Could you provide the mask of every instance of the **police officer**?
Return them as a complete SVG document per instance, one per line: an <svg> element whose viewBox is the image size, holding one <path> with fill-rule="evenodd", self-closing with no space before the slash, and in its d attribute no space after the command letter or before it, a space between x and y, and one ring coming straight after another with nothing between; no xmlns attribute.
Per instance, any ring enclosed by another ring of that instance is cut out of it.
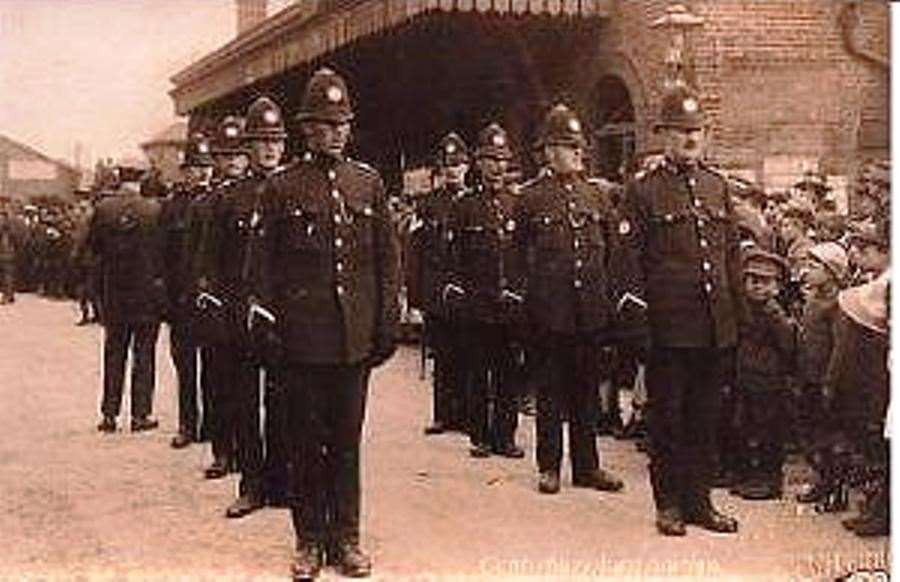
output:
<svg viewBox="0 0 900 582"><path fill-rule="evenodd" d="M131 431L142 431L157 428L158 420L150 418L155 381L155 350L162 314L167 302L164 261L164 236L160 225L161 207L159 201L141 196L139 183L141 171L131 168L121 168L118 195L106 198L98 204L90 229L87 242L100 261L102 302L104 311L103 399L101 407L102 419L97 429L103 432L116 432L116 419L120 410L127 354L130 346L132 355L132 410Z"/></svg>
<svg viewBox="0 0 900 582"><path fill-rule="evenodd" d="M283 446L278 422L281 405L271 399L277 389L277 373L271 366L265 369L266 399L265 452L260 434L260 384L264 366L260 355L268 349L261 336L252 332L250 323L256 322L256 330L265 329L265 321L272 319L271 313L259 307L259 298L266 295L264 288L267 284L266 261L271 234L267 226L267 214L272 191L273 177L284 169L281 165L287 135L281 111L277 104L267 97L260 97L251 104L247 111L244 137L250 153L251 164L248 176L228 190L218 210L216 220L219 230L214 270L217 274L232 325L233 340L227 348L234 353L222 355L223 359L234 362L232 390L235 400L236 437L241 475L238 498L225 510L228 518L240 518L262 507L269 493L269 478L275 457L283 458Z"/></svg>
<svg viewBox="0 0 900 582"><path fill-rule="evenodd" d="M353 114L345 80L325 67L315 72L307 85L298 117L307 149L300 162L277 179L277 207L274 213L271 300L284 353L294 451L297 503L291 510L297 543L292 575L300 580L315 577L321 569L324 555L346 576L367 576L371 570L370 558L360 549L360 443L370 371L392 356L398 316L399 253L382 180L375 169L345 157Z"/></svg>
<svg viewBox="0 0 900 582"><path fill-rule="evenodd" d="M451 273L453 262L450 252L454 231L452 222L456 207L467 191L465 182L470 163L467 145L457 133L451 132L440 141L435 158L437 167L438 186L424 197L418 212L422 224L413 235L413 248L418 257L418 281L425 321L425 333L434 355L433 396L433 422L425 428L425 435L441 434L447 430L462 430L466 428L464 399L464 376L461 367L459 327L448 307L444 292Z"/></svg>
<svg viewBox="0 0 900 582"><path fill-rule="evenodd" d="M472 457L488 457L492 452L514 458L524 457L524 451L514 443L517 424L517 401L513 388L516 359L513 342L514 327L522 313L521 273L515 241L514 197L507 183L507 167L513 156L506 131L494 122L480 132L476 154L477 184L457 205L454 222L456 235L451 242L454 269L447 295L461 304L462 344L467 405Z"/></svg>
<svg viewBox="0 0 900 582"><path fill-rule="evenodd" d="M193 245L195 256L192 270L195 280L193 331L196 339L201 345L201 383L209 389L209 407L213 412L210 433L213 462L204 472L206 479L220 479L238 466L237 431L239 409L236 391L241 385L235 382L234 368L237 357L233 347L238 337L228 323L225 291L217 263L217 254L221 249L220 231L216 222L216 212L246 177L250 161L244 135L244 120L237 116L228 115L220 123L211 149L216 166L213 189L198 196L191 204Z"/></svg>
<svg viewBox="0 0 900 582"><path fill-rule="evenodd" d="M191 331L191 323L193 308L193 280L192 259L196 249L192 247L190 216L190 206L193 200L211 190L213 163L208 139L203 133L193 133L187 142L181 167L185 180L164 202L161 221L166 237L166 251L165 255L167 286L169 297L168 319L170 335L170 350L178 381L178 409L179 413L178 432L171 442L172 447L178 449L183 448L198 440L198 396L197 367L198 347ZM205 404L203 412L203 426L209 426L209 406ZM202 385L204 403L208 402L207 387ZM208 439L207 431L201 431Z"/></svg>
<svg viewBox="0 0 900 582"><path fill-rule="evenodd" d="M625 200L627 216L618 229L639 255L649 324L650 344L647 366L648 426L651 439L650 474L657 511L656 527L664 535L685 535L685 523L692 523L716 532L736 532L738 522L716 511L710 500L710 483L715 471L716 429L725 366L733 355L743 303L739 241L727 181L701 162L705 147L704 121L697 95L681 86L664 94L657 130L662 132L666 147L665 157L654 169L638 173L627 186Z"/></svg>
<svg viewBox="0 0 900 582"><path fill-rule="evenodd" d="M541 141L547 166L536 179L523 187L515 221L519 246L525 268L527 313L534 343L534 356L543 375L538 387L537 425L537 461L540 474L538 489L541 493L554 494L559 492L562 455L562 421L567 416L573 486L612 492L622 490L623 481L600 467L594 430L601 370L599 365L601 347L608 342L616 308L612 292L613 272L611 268L615 242L611 228L616 223L609 195L585 178L584 155L586 141L580 121L567 106L560 104L553 107L546 117Z"/></svg>

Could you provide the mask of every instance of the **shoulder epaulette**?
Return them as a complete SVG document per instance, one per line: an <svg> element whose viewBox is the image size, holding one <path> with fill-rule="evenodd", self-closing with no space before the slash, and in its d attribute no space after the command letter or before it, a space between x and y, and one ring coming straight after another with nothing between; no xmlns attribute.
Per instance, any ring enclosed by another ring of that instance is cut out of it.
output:
<svg viewBox="0 0 900 582"><path fill-rule="evenodd" d="M364 162L353 159L346 160L355 167L363 171L377 176L379 172L374 167Z"/></svg>

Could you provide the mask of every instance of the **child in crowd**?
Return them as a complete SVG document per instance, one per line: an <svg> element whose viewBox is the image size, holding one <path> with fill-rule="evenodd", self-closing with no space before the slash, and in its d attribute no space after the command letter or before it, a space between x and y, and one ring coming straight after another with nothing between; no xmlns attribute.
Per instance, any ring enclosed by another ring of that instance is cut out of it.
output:
<svg viewBox="0 0 900 582"><path fill-rule="evenodd" d="M740 328L736 364L737 425L739 441L737 481L732 490L745 499L771 499L780 497L782 492L782 469L785 455L787 379L793 368L796 343L796 326L776 300L781 285L786 278L787 266L782 257L756 247L750 247L745 251L744 266L745 295L748 305L748 319Z"/></svg>

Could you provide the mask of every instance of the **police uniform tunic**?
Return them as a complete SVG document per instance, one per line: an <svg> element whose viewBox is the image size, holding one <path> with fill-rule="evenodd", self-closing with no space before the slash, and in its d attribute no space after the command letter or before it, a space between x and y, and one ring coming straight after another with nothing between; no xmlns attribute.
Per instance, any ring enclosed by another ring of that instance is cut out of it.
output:
<svg viewBox="0 0 900 582"><path fill-rule="evenodd" d="M278 334L283 343L288 409L293 433L296 505L292 513L296 530L315 540L327 535L359 541L359 441L364 417L369 371L392 354L398 316L399 254L382 181L375 170L355 161L332 159L307 153L299 163L278 177L276 206L271 227L274 241L270 266L273 281L267 301L278 315Z"/></svg>
<svg viewBox="0 0 900 582"><path fill-rule="evenodd" d="M651 441L651 480L658 510L679 509L685 517L709 512L709 491L715 467L716 430L721 388L726 379L725 371L737 341L738 325L744 314L739 240L728 185L723 177L703 165L683 169L664 159L657 167L638 174L626 189L625 206L627 216L619 228L640 259L639 294L646 298L650 337L650 348L647 370L648 397L648 425Z"/></svg>
<svg viewBox="0 0 900 582"><path fill-rule="evenodd" d="M450 250L456 233L453 223L457 204L465 196L466 190L444 187L429 192L423 201L419 213L423 225L414 233L413 244L418 260L417 288L425 318L426 343L433 350L434 360L433 391L433 419L436 424L449 428L462 428L465 423L463 384L464 372L462 365L461 344L465 340L446 303L444 293L455 262Z"/></svg>
<svg viewBox="0 0 900 582"><path fill-rule="evenodd" d="M615 317L615 308L611 261L615 239L612 233L615 223L612 206L606 195L581 176L562 176L546 168L539 177L523 187L516 220L518 242L524 266L526 283L526 309L539 366L546 369L545 381L538 386L537 459L540 472L559 472L562 458L562 417L568 413L569 424L570 456L574 478L588 475L599 467L594 431L598 385L600 380L599 346L610 338L609 333Z"/></svg>
<svg viewBox="0 0 900 582"><path fill-rule="evenodd" d="M517 424L517 407L513 382L515 354L512 343L524 308L521 304L522 284L520 258L516 244L515 197L507 190L493 192L480 185L459 201L454 222L456 235L451 243L454 268L452 279L464 293L459 310L463 328L464 365L468 378L466 382L470 437L474 444L500 450L514 445L514 435ZM491 413L488 403L490 396L489 379L493 385L494 406Z"/></svg>

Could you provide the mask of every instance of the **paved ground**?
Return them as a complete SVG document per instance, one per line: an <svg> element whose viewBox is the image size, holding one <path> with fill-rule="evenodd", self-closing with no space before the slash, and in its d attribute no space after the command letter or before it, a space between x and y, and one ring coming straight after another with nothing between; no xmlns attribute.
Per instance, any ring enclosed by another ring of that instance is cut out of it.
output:
<svg viewBox="0 0 900 582"><path fill-rule="evenodd" d="M427 386L418 379L416 353L405 349L374 377L365 434L365 543L374 556L377 579L538 578L663 577L676 574L688 578L831 579L857 565L883 567L889 558L887 540L861 541L841 530L840 515L816 515L790 501L749 503L717 493L718 504L741 519L741 534L726 538L691 528L686 539L663 539L655 534L644 457L634 451L633 444L604 438L600 443L606 464L626 478L627 493L605 495L567 487L557 496L538 496L531 460L468 459L464 438L455 435L424 438L420 432L430 410ZM174 451L167 446L175 427L175 394L164 332L158 348L159 380L155 403L161 429L152 433L103 435L96 432L101 331L98 327L75 327L75 306L22 295L14 306L0 308L0 387L2 439L0 449L0 579L286 579L293 539L286 510L266 509L240 521L225 520L223 510L234 494L235 480L203 481L200 471L210 460L206 446ZM520 431L520 440L531 450L534 430L529 418Z"/></svg>

